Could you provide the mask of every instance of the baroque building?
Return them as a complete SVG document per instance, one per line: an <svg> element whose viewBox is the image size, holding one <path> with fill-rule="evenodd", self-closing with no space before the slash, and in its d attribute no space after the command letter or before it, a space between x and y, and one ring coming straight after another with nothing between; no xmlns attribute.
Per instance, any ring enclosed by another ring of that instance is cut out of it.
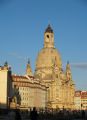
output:
<svg viewBox="0 0 87 120"><path fill-rule="evenodd" d="M44 33L44 45L43 47L38 54L36 61L35 76L36 79L37 77L41 81L45 82L45 84L47 88L47 102L46 107L49 108L70 109L74 109L74 97L75 87L73 79L72 81L72 76L69 62L67 62L66 68L65 72L62 67L62 62L60 54L55 47L54 42L54 34L53 30L49 24Z"/></svg>
<svg viewBox="0 0 87 120"><path fill-rule="evenodd" d="M73 80L70 66L69 62L67 62L65 70L63 70L62 66L62 62L60 54L56 48L55 49L54 40L54 33L50 25L49 24L44 33L44 45L43 47L38 54L36 61L35 71L34 75L33 75L29 59L26 68L26 74L24 75L20 75L12 74L11 68L9 66L7 62L5 62L4 66L0 66L0 88L1 86L0 93L0 108L6 108L8 107L13 108L26 109L34 107L40 108L44 108L63 109L69 109L73 110L74 108L74 101L75 85Z"/></svg>
<svg viewBox="0 0 87 120"><path fill-rule="evenodd" d="M9 66L7 62L5 62L4 66L0 66L0 109L3 108L8 108L17 109L15 108L22 109L28 109L34 107L40 108L41 110L41 108L45 109L46 105L46 94L47 92L45 84L38 79L35 78L33 74L31 68L29 60L26 67L26 73L25 75L21 75L13 74L10 67Z"/></svg>
<svg viewBox="0 0 87 120"><path fill-rule="evenodd" d="M30 62L29 59L26 67L26 74L24 75L18 75L12 74L12 87L14 92L13 95L12 99L13 101L11 103L11 107L13 107L23 109L28 109L33 107L42 108L44 109L46 106L46 87L44 83L42 82L40 82L40 80L35 78L33 75L32 70L30 64Z"/></svg>
<svg viewBox="0 0 87 120"><path fill-rule="evenodd" d="M87 91L83 91L79 90L77 91L75 91L75 95L74 99L75 107L76 110L87 110Z"/></svg>

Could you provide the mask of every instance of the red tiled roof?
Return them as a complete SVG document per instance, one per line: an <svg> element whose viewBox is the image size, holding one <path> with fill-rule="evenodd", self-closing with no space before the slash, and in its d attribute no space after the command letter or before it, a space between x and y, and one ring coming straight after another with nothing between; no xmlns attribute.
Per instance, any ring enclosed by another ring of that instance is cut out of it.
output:
<svg viewBox="0 0 87 120"><path fill-rule="evenodd" d="M15 79L19 81L23 79L23 80L26 79L24 80L29 80L30 77L31 81L33 79L34 81L34 76L31 76L27 75L29 76L17 75L13 74L12 77L13 82Z"/></svg>
<svg viewBox="0 0 87 120"><path fill-rule="evenodd" d="M23 79L27 79L27 77L26 76L22 76L21 74L21 76L17 75L12 75L12 78L16 78Z"/></svg>
<svg viewBox="0 0 87 120"><path fill-rule="evenodd" d="M80 97L81 95L81 91L75 91L75 97Z"/></svg>
<svg viewBox="0 0 87 120"><path fill-rule="evenodd" d="M33 78L34 79L36 77L28 75L29 78Z"/></svg>
<svg viewBox="0 0 87 120"><path fill-rule="evenodd" d="M87 100L87 91L82 91L81 94L81 98L86 98Z"/></svg>

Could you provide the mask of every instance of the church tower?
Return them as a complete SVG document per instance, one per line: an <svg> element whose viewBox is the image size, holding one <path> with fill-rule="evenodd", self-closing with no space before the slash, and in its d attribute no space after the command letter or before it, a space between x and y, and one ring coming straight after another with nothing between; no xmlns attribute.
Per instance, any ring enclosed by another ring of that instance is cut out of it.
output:
<svg viewBox="0 0 87 120"><path fill-rule="evenodd" d="M30 60L28 58L28 62L26 68L26 75L33 76L32 70L30 64Z"/></svg>
<svg viewBox="0 0 87 120"><path fill-rule="evenodd" d="M67 80L71 80L72 79L70 66L69 61L67 61L66 70L66 74Z"/></svg>
<svg viewBox="0 0 87 120"><path fill-rule="evenodd" d="M52 29L50 25L49 24L46 30L45 29L44 38L44 48L54 48L54 34Z"/></svg>

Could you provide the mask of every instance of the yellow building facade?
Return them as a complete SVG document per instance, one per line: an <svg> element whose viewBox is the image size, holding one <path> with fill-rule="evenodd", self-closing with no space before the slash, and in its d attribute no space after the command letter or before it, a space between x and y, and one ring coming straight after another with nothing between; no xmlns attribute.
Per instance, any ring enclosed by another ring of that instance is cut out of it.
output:
<svg viewBox="0 0 87 120"><path fill-rule="evenodd" d="M44 81L47 88L47 107L49 108L70 109L74 109L74 97L75 87L74 83L72 79L72 76L69 62L67 62L66 68L65 72L62 67L62 62L60 54L55 47L54 42L54 34L52 29L50 25L49 24L44 33L44 46L40 51L38 54L36 61L35 78L38 78L42 81Z"/></svg>
<svg viewBox="0 0 87 120"><path fill-rule="evenodd" d="M11 85L12 87L11 78L11 71L10 67L9 67L7 62L5 62L4 66L0 66L0 108L8 108L9 106L9 99L11 96L11 87L12 89Z"/></svg>
<svg viewBox="0 0 87 120"><path fill-rule="evenodd" d="M26 74L24 75L19 75L13 74L12 77L12 85L13 91L14 92L13 95L12 101L13 100L11 103L11 108L14 107L14 103L16 103L15 105L16 108L25 109L33 108L34 107L41 108L45 109L46 105L46 87L44 83L45 82L40 82L40 80L35 78L33 75L30 64L29 60L26 67ZM16 97L16 101L15 99Z"/></svg>

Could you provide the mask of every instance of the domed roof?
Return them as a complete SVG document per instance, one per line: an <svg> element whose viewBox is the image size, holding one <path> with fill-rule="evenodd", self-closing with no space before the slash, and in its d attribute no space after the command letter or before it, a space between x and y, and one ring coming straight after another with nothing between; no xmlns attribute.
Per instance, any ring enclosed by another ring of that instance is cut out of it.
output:
<svg viewBox="0 0 87 120"><path fill-rule="evenodd" d="M52 67L53 62L53 60L54 62L56 57L56 62L58 67L61 68L62 66L62 64L59 52L58 53L57 49L53 48L45 48L41 49L41 50L38 55L36 62L36 70L40 68L47 68Z"/></svg>

